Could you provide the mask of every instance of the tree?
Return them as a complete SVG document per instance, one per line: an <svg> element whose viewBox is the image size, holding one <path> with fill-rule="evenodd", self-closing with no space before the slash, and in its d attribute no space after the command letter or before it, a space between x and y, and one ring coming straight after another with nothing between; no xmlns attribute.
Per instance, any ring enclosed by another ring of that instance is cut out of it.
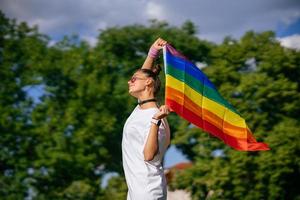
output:
<svg viewBox="0 0 300 200"><path fill-rule="evenodd" d="M0 75L1 79L0 86L0 130L1 134L0 145L0 195L4 196L8 199L19 199L26 195L27 187L32 181L28 175L31 171L32 162L36 155L33 148L36 144L36 140L32 137L33 125L30 119L30 115L33 104L33 100L26 97L26 86L38 82L33 76L34 72L31 67L33 63L42 58L42 54L45 52L48 39L43 35L39 34L36 27L31 28L25 23L17 24L15 20L10 20L6 18L2 12L0 12L0 66Z"/></svg>
<svg viewBox="0 0 300 200"><path fill-rule="evenodd" d="M269 144L272 150L267 152L237 152L173 114L169 118L174 143L194 162L193 167L178 175L171 188L187 188L193 195L193 199L299 199L299 193L294 186L299 185L299 144L298 140L300 132L298 114L300 110L299 67L300 53L294 50L282 48L276 40L273 32L256 33L249 31L239 41L228 37L219 46L197 38L195 25L189 20L179 28L171 26L167 23L154 20L148 26L138 25L108 28L99 34L97 46L92 47L75 35L67 37L53 45L49 45L50 38L40 33L36 27L29 27L25 22L21 23L8 19L0 12L0 132L0 195L10 199L21 199L27 196L37 199L85 199L126 198L126 189L121 160L121 141L123 124L136 104L135 100L127 94L127 82L132 74L142 63L152 42L158 37L164 38L194 62L206 63L205 72L226 99L233 104L246 120L257 138ZM120 175L112 178L105 189L100 187L103 177L108 172L115 172ZM32 92L36 87L40 90L37 95ZM163 91L159 99L163 102ZM162 63L161 56L156 63Z"/></svg>
<svg viewBox="0 0 300 200"><path fill-rule="evenodd" d="M211 44L200 40L191 33L162 22L154 22L149 26L136 25L123 27L113 27L102 31L99 35L96 47L91 47L76 36L67 36L62 40L53 45L49 45L50 38L38 32L37 27L31 28L25 23L17 23L13 20L8 19L1 13L1 52L1 92L1 126L0 151L1 159L0 194L10 199L18 199L26 197L33 197L37 199L93 199L97 197L101 198L110 195L115 196L113 187L119 184L124 185L123 174L121 160L121 143L123 124L136 103L127 93L127 81L132 74L143 61L152 42L159 36L167 39L172 37L176 38L174 45L182 46L188 52L193 52L193 58L207 60ZM103 175L109 172L117 172L120 176L111 180L106 192L100 187ZM38 94L32 94L33 88L40 88ZM173 116L174 121L180 120ZM38 100L34 95L39 96Z"/></svg>
<svg viewBox="0 0 300 200"><path fill-rule="evenodd" d="M299 124L299 118L296 113L299 113L299 81L294 74L299 74L300 67L296 64L300 55L297 51L283 48L275 39L275 35L271 32L264 32L260 33L248 32L239 41L229 38L225 38L223 43L212 49L211 58L212 62L210 66L205 68L205 72L226 99L234 105L248 123L255 136L259 141L263 140L270 145L271 150L267 152L241 152L231 149L220 141L197 129L192 126L187 126L187 122L182 122L179 129L176 133L174 143L194 161L194 167L183 173L177 175L177 180L171 187L178 188L187 188L193 195L193 199L300 199L300 193L296 191L295 186L299 184L299 172L300 166L298 153L300 149L300 143L296 138L300 135Z"/></svg>

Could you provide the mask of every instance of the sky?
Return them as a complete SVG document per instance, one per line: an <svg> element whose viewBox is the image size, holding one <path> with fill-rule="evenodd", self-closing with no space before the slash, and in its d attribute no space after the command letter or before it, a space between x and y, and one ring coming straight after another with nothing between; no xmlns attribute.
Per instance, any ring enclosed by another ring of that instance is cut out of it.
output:
<svg viewBox="0 0 300 200"><path fill-rule="evenodd" d="M199 38L218 43L222 42L225 36L230 36L237 39L243 35L246 31L253 30L257 32L272 30L276 33L276 37L284 47L300 49L300 0L0 0L0 9L4 12L7 17L16 19L19 22L24 21L31 25L38 25L40 32L49 35L53 42L60 40L65 35L78 34L80 38L86 40L92 44L96 44L96 39L100 32L108 27L141 24L148 25L150 19L166 20L170 25L178 26L182 25L186 20L191 20L196 26L198 31L197 35ZM169 167L181 161L188 161L185 157L172 146L166 154L165 166Z"/></svg>
<svg viewBox="0 0 300 200"><path fill-rule="evenodd" d="M187 20L194 22L198 29L198 35L201 39L205 39L213 42L220 43L226 35L237 39L250 29L259 32L269 30L275 31L279 40L287 47L296 48L300 49L300 0L79 0L0 0L0 9L10 18L14 18L20 21L25 21L31 25L38 25L41 32L50 36L54 42L59 40L65 35L70 35L75 33L92 44L96 44L96 38L100 31L109 27L137 24L148 24L150 19L166 20L171 25L179 26Z"/></svg>

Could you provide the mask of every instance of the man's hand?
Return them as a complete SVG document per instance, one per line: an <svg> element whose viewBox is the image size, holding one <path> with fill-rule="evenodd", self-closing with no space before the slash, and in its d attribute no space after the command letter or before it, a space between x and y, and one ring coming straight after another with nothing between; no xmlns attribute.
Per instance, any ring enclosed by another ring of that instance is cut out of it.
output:
<svg viewBox="0 0 300 200"><path fill-rule="evenodd" d="M168 42L162 39L163 38L159 38L152 44L151 49L152 47L158 50L162 49L167 43Z"/></svg>
<svg viewBox="0 0 300 200"><path fill-rule="evenodd" d="M159 112L156 113L153 117L153 118L157 119L161 119L167 116L168 114L169 116L170 110L168 107L169 106L163 105L159 108Z"/></svg>

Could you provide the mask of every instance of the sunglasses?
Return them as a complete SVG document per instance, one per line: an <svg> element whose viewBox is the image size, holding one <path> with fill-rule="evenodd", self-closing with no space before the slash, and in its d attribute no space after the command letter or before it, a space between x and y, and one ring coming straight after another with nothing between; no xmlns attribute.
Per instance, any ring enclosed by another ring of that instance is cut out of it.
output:
<svg viewBox="0 0 300 200"><path fill-rule="evenodd" d="M130 78L132 79L128 80L132 83L133 83L137 80L146 80L146 78L141 78L133 76L133 77Z"/></svg>

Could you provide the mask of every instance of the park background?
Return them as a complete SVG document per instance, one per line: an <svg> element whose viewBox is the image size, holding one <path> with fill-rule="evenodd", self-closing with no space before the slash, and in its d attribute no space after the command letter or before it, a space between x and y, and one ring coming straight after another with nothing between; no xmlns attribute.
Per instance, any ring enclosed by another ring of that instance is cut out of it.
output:
<svg viewBox="0 0 300 200"><path fill-rule="evenodd" d="M169 118L172 131L172 148L166 153L165 166L169 167L181 161L192 161L193 167L177 173L170 185L170 189L184 189L190 192L194 199L300 199L298 189L300 174L299 170L300 130L299 126L300 100L299 88L300 62L300 3L296 1L201 1L148 1L144 0L122 1L33 1L0 1L1 16L0 55L0 132L0 196L4 199L124 199L127 193L122 170L120 145L123 124L136 104L135 100L127 94L127 81L135 70L142 64L150 45L159 36L167 40L199 66L204 71L226 99L233 104L247 121L256 138L269 144L272 150L267 152L237 152L173 114ZM159 99L163 102L163 91ZM157 63L163 63L160 57Z"/></svg>

